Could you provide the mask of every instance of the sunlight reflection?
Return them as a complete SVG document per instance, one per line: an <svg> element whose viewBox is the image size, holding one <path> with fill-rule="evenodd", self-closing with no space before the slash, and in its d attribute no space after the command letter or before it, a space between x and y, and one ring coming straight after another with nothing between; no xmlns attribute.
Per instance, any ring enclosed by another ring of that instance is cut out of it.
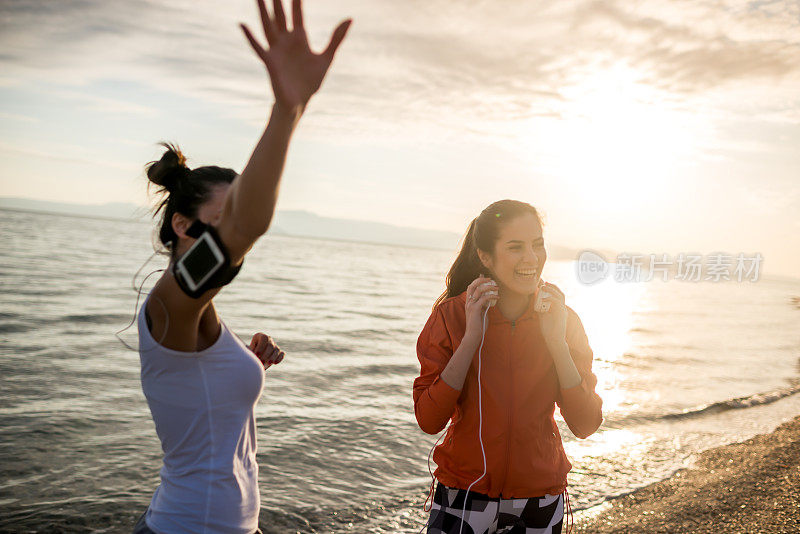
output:
<svg viewBox="0 0 800 534"><path fill-rule="evenodd" d="M625 392L619 387L622 377L617 361L632 348L631 330L634 326L634 313L641 305L645 290L643 284L631 284L617 283L611 278L600 283L590 286L581 286L581 290L571 296L572 307L576 309L582 321L595 356L593 370L598 378L597 391L603 400L604 412L615 411L625 404Z"/></svg>
<svg viewBox="0 0 800 534"><path fill-rule="evenodd" d="M575 460L580 460L587 457L605 457L624 449L629 457L634 457L645 453L647 448L646 441L641 434L623 429L615 429L596 433L584 440L576 440L563 443L569 457Z"/></svg>

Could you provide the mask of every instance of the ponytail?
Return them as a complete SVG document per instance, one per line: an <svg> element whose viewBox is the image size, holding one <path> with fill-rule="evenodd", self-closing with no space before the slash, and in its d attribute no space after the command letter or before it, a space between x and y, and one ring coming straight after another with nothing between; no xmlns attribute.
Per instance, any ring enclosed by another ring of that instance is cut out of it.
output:
<svg viewBox="0 0 800 534"><path fill-rule="evenodd" d="M467 288L479 275L488 271L479 258L478 249L488 253L493 253L498 236L503 225L521 215L532 214L542 223L541 217L538 211L528 203L508 199L495 202L483 210L480 215L471 222L463 241L461 249L446 277L446 289L435 302L434 308L447 299L463 293Z"/></svg>
<svg viewBox="0 0 800 534"><path fill-rule="evenodd" d="M471 282L480 275L483 266L478 255L477 248L474 237L477 218L472 220L468 228L460 250L446 277L446 289L438 298L435 303L434 307L438 306L441 302L450 297L455 296L465 291Z"/></svg>

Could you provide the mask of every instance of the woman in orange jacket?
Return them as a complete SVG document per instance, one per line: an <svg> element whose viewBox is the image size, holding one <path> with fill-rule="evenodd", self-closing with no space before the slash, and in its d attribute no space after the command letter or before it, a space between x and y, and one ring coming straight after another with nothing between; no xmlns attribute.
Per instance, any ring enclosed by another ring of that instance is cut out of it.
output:
<svg viewBox="0 0 800 534"><path fill-rule="evenodd" d="M597 380L591 369L593 355L578 314L564 304L564 295L556 286L539 280L546 258L539 213L530 204L504 199L487 207L470 225L461 250L447 276L445 292L438 300L418 340L417 350L422 370L414 382L413 395L417 421L424 432L436 434L453 421L433 454L438 482L428 523L428 533L561 533L564 511L564 497L570 468L553 415L556 404L574 436L584 439L596 431L602 421L600 397L594 392ZM548 310L537 309L537 296Z"/></svg>

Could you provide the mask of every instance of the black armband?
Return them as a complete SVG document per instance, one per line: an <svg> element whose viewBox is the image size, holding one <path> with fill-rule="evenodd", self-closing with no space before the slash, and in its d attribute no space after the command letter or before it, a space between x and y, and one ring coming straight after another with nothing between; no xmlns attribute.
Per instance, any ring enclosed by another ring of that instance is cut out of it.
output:
<svg viewBox="0 0 800 534"><path fill-rule="evenodd" d="M173 264L172 271L179 286L190 298L198 298L208 290L224 286L231 282L241 269L242 264L234 267L230 265L230 257L227 250L213 226L204 223L197 219L187 231L187 235L196 239L195 244Z"/></svg>

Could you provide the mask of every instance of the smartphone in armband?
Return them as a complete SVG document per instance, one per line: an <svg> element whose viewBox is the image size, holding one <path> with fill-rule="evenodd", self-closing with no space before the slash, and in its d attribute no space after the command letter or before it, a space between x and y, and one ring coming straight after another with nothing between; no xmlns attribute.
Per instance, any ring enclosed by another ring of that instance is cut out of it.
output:
<svg viewBox="0 0 800 534"><path fill-rule="evenodd" d="M196 299L202 296L206 291L227 285L235 278L242 266L243 262L236 266L231 266L229 253L214 227L198 220L186 231L187 235L196 239L188 251L179 258L173 265L173 273L180 288L189 296Z"/></svg>
<svg viewBox="0 0 800 534"><path fill-rule="evenodd" d="M201 290L206 282L227 263L225 255L209 232L203 232L191 247L177 262L175 268L175 274L180 277L190 291L194 293Z"/></svg>

